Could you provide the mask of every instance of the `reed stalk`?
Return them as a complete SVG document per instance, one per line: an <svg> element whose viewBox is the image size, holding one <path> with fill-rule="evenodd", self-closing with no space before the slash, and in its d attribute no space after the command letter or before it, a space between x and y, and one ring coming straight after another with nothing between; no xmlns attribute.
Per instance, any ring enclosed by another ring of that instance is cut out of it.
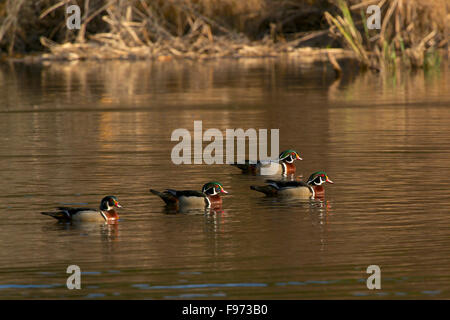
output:
<svg viewBox="0 0 450 320"><path fill-rule="evenodd" d="M325 16L330 26L330 32L342 40L343 45L354 51L362 65L380 70L404 66L414 68L428 68L432 66L437 66L440 60L436 51L441 48L448 48L447 22L449 19L447 2L443 0L427 3L417 0L404 1L400 0L365 1L363 6L352 1L337 0L337 6L342 14L334 16L326 11ZM362 8L374 3L380 7L382 21L380 30L368 30L367 25L367 18ZM355 19L357 9L360 17L356 23Z"/></svg>

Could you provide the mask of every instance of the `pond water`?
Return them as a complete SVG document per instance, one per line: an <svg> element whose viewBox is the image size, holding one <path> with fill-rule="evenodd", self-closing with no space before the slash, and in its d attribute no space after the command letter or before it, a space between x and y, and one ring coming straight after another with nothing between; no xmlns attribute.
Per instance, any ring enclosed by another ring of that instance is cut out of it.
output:
<svg viewBox="0 0 450 320"><path fill-rule="evenodd" d="M435 71L381 77L370 73L350 75L335 81L332 70L321 65L303 67L291 59L248 59L196 62L91 62L45 65L0 64L0 298L165 299L293 299L450 298L450 78L447 66ZM178 143L170 140L173 129L186 128L193 134L194 120L203 120L203 129L280 128L280 149L296 149L304 160L296 162L298 173L307 177L314 171L325 170L335 184L326 186L325 200L285 202L271 199L249 189L250 185L264 183L264 177L242 175L238 169L227 165L174 165L170 157L172 148ZM229 193L223 200L223 211L209 214L166 214L162 200L149 193L149 188L160 190L171 188L200 190L203 184L212 180L221 182ZM113 225L91 223L79 225L61 224L39 213L61 205L98 207L101 197L111 194L117 196L122 205L120 223ZM366 285L368 265L378 265L381 269L381 290L368 290ZM78 265L81 270L81 290L67 290L68 265Z"/></svg>

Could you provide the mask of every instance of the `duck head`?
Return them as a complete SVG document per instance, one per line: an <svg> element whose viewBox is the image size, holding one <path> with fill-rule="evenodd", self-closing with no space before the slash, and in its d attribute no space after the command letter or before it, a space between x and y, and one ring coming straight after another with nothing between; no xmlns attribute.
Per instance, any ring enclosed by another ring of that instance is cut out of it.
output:
<svg viewBox="0 0 450 320"><path fill-rule="evenodd" d="M210 196L212 196L220 194L227 194L228 192L224 189L222 184L218 182L207 182L202 188L202 192L207 195Z"/></svg>
<svg viewBox="0 0 450 320"><path fill-rule="evenodd" d="M123 208L122 207L115 196L107 196L102 199L100 207L100 210L104 211L108 211L115 207L119 208Z"/></svg>
<svg viewBox="0 0 450 320"><path fill-rule="evenodd" d="M280 153L279 157L279 161L282 161L288 163L292 163L296 160L303 160L295 150L289 149L290 150L286 150Z"/></svg>
<svg viewBox="0 0 450 320"><path fill-rule="evenodd" d="M312 174L311 175L307 181L307 184L310 185L314 185L319 186L325 183L326 182L333 184L333 181L330 180L327 175L324 171L320 171Z"/></svg>

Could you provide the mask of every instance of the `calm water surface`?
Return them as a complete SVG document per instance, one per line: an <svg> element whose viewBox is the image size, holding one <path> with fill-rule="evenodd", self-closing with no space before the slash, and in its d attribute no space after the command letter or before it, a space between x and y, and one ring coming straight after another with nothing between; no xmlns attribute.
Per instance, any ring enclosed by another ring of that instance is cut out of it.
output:
<svg viewBox="0 0 450 320"><path fill-rule="evenodd" d="M450 84L448 68L435 72L387 77L365 74L334 81L332 71L320 66L304 69L291 60L247 60L241 61L183 62L125 62L58 64L48 66L0 65L0 298L172 299L195 298L209 299L400 298L450 298ZM263 182L265 178L241 175L237 169L226 165L174 165L169 158L175 142L170 141L172 131L179 127L193 131L193 120L203 120L203 129L218 128L223 132L228 128L280 128L280 149L295 148L305 160L296 164L302 176L324 169L336 184L327 186L325 201L285 202L268 199L249 189L250 185ZM209 180L221 181L230 193L224 200L223 212L211 214L166 214L161 200L149 194L148 189L178 188L199 190ZM124 207L118 225L65 225L38 213L60 205L86 205L97 207L101 198L110 194L116 195ZM370 291L366 287L368 265L380 265L382 273L382 289ZM68 290L66 268L72 264L80 266L82 290Z"/></svg>

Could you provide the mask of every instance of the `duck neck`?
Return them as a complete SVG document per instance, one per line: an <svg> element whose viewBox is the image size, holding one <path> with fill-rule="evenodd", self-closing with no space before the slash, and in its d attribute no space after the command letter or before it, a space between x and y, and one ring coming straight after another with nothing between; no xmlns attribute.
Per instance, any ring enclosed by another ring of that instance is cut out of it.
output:
<svg viewBox="0 0 450 320"><path fill-rule="evenodd" d="M107 221L115 221L119 220L119 216L117 212L113 209L109 209L111 210L102 210L103 213L106 218Z"/></svg>
<svg viewBox="0 0 450 320"><path fill-rule="evenodd" d="M217 207L222 205L222 197L218 194L214 194L216 195L208 195L208 198L212 207Z"/></svg>
<svg viewBox="0 0 450 320"><path fill-rule="evenodd" d="M314 190L316 198L317 197L323 197L325 193L325 189L323 185L312 185L312 186Z"/></svg>
<svg viewBox="0 0 450 320"><path fill-rule="evenodd" d="M295 164L292 161L291 163L285 162L283 160L282 165L282 174L285 175L290 175L295 174L296 168Z"/></svg>

